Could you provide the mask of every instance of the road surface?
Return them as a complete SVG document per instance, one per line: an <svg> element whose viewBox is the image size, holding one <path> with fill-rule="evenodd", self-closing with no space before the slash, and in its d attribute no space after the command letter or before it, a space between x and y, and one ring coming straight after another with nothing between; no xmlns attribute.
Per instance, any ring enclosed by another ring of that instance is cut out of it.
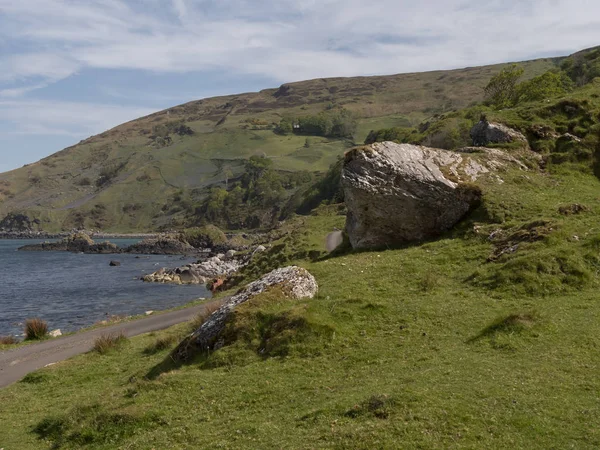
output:
<svg viewBox="0 0 600 450"><path fill-rule="evenodd" d="M215 302L205 304L164 313L160 313L128 322L121 323L44 341L10 350L0 352L0 388L5 387L21 379L29 373L54 363L59 362L91 350L94 344L95 339L104 334L121 333L128 337L159 330L190 320L205 309L209 305Z"/></svg>

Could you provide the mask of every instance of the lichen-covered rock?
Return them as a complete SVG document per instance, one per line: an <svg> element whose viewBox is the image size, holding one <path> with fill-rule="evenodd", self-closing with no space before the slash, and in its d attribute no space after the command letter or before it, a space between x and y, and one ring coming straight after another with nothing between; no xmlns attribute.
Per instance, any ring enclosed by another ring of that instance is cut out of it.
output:
<svg viewBox="0 0 600 450"><path fill-rule="evenodd" d="M383 142L352 150L346 154L341 179L347 210L346 232L353 248L375 248L421 240L435 236L455 225L480 199L481 190L471 183L484 174L489 173L489 169L473 158L464 154L412 145Z"/></svg>
<svg viewBox="0 0 600 450"><path fill-rule="evenodd" d="M527 146L527 138L521 133L502 124L489 122L486 120L481 120L471 128L470 134L474 146L485 146L491 144L496 144L509 143L517 141L523 142L524 146Z"/></svg>
<svg viewBox="0 0 600 450"><path fill-rule="evenodd" d="M210 316L203 324L178 346L174 353L175 359L186 360L190 355L190 350L199 351L217 350L222 344L219 343L219 336L224 328L229 316L237 306L264 292L270 287L281 286L288 296L293 299L312 298L317 294L318 286L314 277L305 269L295 266L290 266L272 271L260 279L249 284L235 295L226 300L222 306Z"/></svg>
<svg viewBox="0 0 600 450"><path fill-rule="evenodd" d="M65 251L77 253L90 253L107 254L120 253L121 251L117 245L109 242L95 243L86 233L80 232L76 232L57 242L46 242L39 244L28 245L18 248L22 251Z"/></svg>
<svg viewBox="0 0 600 450"><path fill-rule="evenodd" d="M142 277L142 280L148 282L168 283L183 284L205 284L210 279L218 277L227 277L237 272L246 264L246 260L229 259L224 255L214 257L202 262L194 263L173 269L168 269L162 268L151 274Z"/></svg>

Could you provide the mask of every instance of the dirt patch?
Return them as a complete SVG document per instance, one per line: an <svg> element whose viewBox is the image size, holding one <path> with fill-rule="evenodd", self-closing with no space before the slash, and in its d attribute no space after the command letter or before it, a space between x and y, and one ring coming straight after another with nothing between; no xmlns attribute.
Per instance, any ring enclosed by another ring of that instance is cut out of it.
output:
<svg viewBox="0 0 600 450"><path fill-rule="evenodd" d="M548 221L535 221L519 227L506 230L499 229L494 231L489 235L488 239L494 243L494 250L487 260L489 262L497 261L501 256L506 254L515 253L522 244L526 243L530 243L542 240L549 236L555 229L555 225Z"/></svg>

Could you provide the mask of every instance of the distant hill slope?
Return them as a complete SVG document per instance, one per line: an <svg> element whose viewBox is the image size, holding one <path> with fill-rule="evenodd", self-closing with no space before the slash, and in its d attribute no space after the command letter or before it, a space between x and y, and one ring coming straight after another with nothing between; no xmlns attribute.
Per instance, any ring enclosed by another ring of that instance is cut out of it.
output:
<svg viewBox="0 0 600 450"><path fill-rule="evenodd" d="M254 155L265 155L273 160L275 168L282 171L324 172L354 141L347 139L315 137L308 142L306 136L276 134L272 127L284 117L300 117L338 108L349 109L357 119L357 129L353 140L360 144L371 129L399 126L415 126L431 115L465 107L482 100L483 88L490 78L507 65L501 64L459 70L367 77L319 79L282 85L280 88L194 101L126 123L22 168L0 175L0 221L10 213L26 215L42 229L49 231L79 227L96 228L116 232L143 231L179 225L182 212L200 201L210 186L223 185L241 175L244 160ZM526 77L536 76L556 66L561 58L536 60L522 63Z"/></svg>

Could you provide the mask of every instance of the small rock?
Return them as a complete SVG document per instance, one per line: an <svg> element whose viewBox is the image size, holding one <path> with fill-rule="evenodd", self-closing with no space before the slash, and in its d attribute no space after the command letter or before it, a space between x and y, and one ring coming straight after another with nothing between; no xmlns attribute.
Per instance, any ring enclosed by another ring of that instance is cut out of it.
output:
<svg viewBox="0 0 600 450"><path fill-rule="evenodd" d="M62 336L62 333L60 329L58 329L51 331L49 334L49 336L54 338L57 337Z"/></svg>
<svg viewBox="0 0 600 450"><path fill-rule="evenodd" d="M150 311L146 311L145 314L147 316L151 315L155 312L151 310Z"/></svg>
<svg viewBox="0 0 600 450"><path fill-rule="evenodd" d="M527 139L523 134L500 123L491 123L486 120L482 120L471 128L470 134L474 146L485 146L489 144L510 143L510 142L519 141L525 144L527 143Z"/></svg>
<svg viewBox="0 0 600 450"><path fill-rule="evenodd" d="M115 260L111 261L110 260L109 266L113 267L120 266L121 266L121 263L118 261L113 261Z"/></svg>
<svg viewBox="0 0 600 450"><path fill-rule="evenodd" d="M265 275L260 279L249 284L235 295L231 297L216 311L193 333L180 344L174 352L174 356L182 361L188 358L190 349L194 347L201 350L216 349L223 345L219 336L226 324L229 317L237 306L260 294L272 286L281 286L286 288L287 296L293 299L315 298L318 288L316 280L309 272L302 268L293 266L277 269Z"/></svg>
<svg viewBox="0 0 600 450"><path fill-rule="evenodd" d="M252 255L259 254L257 253L262 253L266 251L266 247L263 245L258 245L254 251L253 251Z"/></svg>

